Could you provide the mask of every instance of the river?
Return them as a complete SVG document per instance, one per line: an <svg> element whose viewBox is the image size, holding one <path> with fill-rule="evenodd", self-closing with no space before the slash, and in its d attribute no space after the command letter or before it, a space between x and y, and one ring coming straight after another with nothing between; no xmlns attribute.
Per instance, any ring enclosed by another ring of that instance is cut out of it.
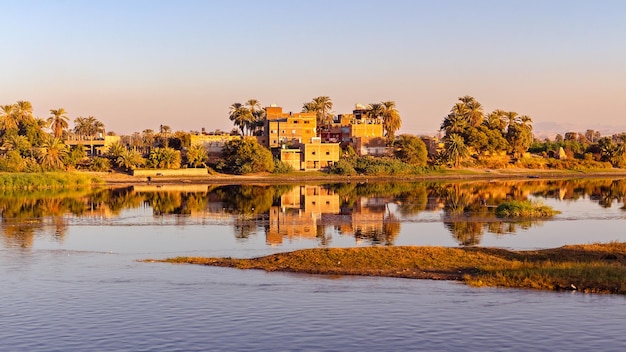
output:
<svg viewBox="0 0 626 352"><path fill-rule="evenodd" d="M626 241L625 181L619 180L480 183L385 185L309 185L251 188L229 186L179 190L141 188L106 190L96 193L49 194L25 196L7 193L0 197L2 212L0 251L0 351L363 351L433 350L442 351L476 350L517 351L579 350L622 351L626 346L623 324L626 319L626 298L620 296L492 288L473 288L454 282L362 277L331 277L142 262L138 260L182 255L250 257L303 248L392 245L492 246L516 249L548 248L575 243ZM508 198L539 200L562 212L553 219L539 222L510 222L494 217L491 210L496 203Z"/></svg>

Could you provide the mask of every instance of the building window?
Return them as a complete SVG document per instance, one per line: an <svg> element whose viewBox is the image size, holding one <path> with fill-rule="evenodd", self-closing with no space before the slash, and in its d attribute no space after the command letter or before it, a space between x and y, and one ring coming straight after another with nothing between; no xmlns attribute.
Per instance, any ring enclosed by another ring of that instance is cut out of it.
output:
<svg viewBox="0 0 626 352"><path fill-rule="evenodd" d="M316 155L316 152L314 151L311 152L312 155Z"/></svg>
<svg viewBox="0 0 626 352"><path fill-rule="evenodd" d="M326 155L330 155L330 151L327 150L326 153Z"/></svg>
<svg viewBox="0 0 626 352"><path fill-rule="evenodd" d="M281 133L284 134L285 132L285 130L282 130Z"/></svg>
<svg viewBox="0 0 626 352"><path fill-rule="evenodd" d="M277 132L277 130L271 130L271 133L276 134Z"/></svg>

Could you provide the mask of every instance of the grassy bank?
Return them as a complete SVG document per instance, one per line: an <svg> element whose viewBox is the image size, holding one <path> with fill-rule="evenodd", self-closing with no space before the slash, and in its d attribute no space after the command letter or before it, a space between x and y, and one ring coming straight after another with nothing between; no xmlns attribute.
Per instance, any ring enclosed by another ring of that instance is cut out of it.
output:
<svg viewBox="0 0 626 352"><path fill-rule="evenodd" d="M159 262L196 264L244 269L260 269L268 271L280 271L317 274L378 276L420 279L456 280L475 286L494 286L553 290L573 290L585 292L626 294L626 243L610 243L606 244L577 245L537 251L510 251L502 249L472 247L468 248L424 247L369 247L342 249L338 248L322 248L302 250L249 259L182 257L159 260Z"/></svg>
<svg viewBox="0 0 626 352"><path fill-rule="evenodd" d="M7 190L29 190L52 189L66 189L90 187L95 184L100 184L104 182L100 179L89 174L74 172L46 172L42 173L0 173L0 189Z"/></svg>

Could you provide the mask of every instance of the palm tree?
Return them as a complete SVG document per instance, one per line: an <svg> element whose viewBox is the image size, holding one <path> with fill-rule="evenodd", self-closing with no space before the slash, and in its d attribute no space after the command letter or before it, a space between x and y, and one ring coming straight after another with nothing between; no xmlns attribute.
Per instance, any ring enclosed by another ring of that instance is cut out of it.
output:
<svg viewBox="0 0 626 352"><path fill-rule="evenodd" d="M82 137L89 137L90 145L90 154L93 154L93 138L100 133L104 134L104 124L91 115L87 117L77 117L74 121L75 126L74 129L74 133L75 133Z"/></svg>
<svg viewBox="0 0 626 352"><path fill-rule="evenodd" d="M518 121L518 114L517 112L509 111L510 112L505 112L502 118L505 124L507 129L508 129L508 127L513 125L517 123Z"/></svg>
<svg viewBox="0 0 626 352"><path fill-rule="evenodd" d="M402 123L400 115L397 109L394 101L385 101L381 102L382 108L383 128L387 137L387 142L389 146L394 142L395 138L395 132L400 128Z"/></svg>
<svg viewBox="0 0 626 352"><path fill-rule="evenodd" d="M311 102L305 103L303 105L303 112L315 112L316 114L317 125L320 126L324 124L329 124L333 122L334 117L331 112L333 107L333 103L330 97L326 96L318 96L320 97L313 98Z"/></svg>
<svg viewBox="0 0 626 352"><path fill-rule="evenodd" d="M0 121L1 127L5 133L10 130L17 130L17 122L15 110L15 105L4 105L0 107Z"/></svg>
<svg viewBox="0 0 626 352"><path fill-rule="evenodd" d="M69 119L66 115L67 112L62 108L57 109L51 109L50 112L53 115L47 119L53 132L55 138L61 138L64 130L68 128L69 124L68 123Z"/></svg>
<svg viewBox="0 0 626 352"><path fill-rule="evenodd" d="M256 99L249 99L246 103L246 107L250 112L253 118L250 122L249 129L253 135L256 135L258 130L263 128L263 124L265 115L265 110L261 108L260 102Z"/></svg>
<svg viewBox="0 0 626 352"><path fill-rule="evenodd" d="M469 150L464 141L463 137L457 134L452 134L446 138L444 151L446 156L449 161L452 161L455 167L458 168L460 165L461 160L469 156Z"/></svg>
<svg viewBox="0 0 626 352"><path fill-rule="evenodd" d="M143 158L140 152L134 149L130 150L128 149L124 149L115 160L118 166L127 170L132 170L139 166L143 164L145 160Z"/></svg>
<svg viewBox="0 0 626 352"><path fill-rule="evenodd" d="M39 157L39 161L43 168L50 170L55 170L62 169L64 166L63 159L68 155L68 149L61 139L57 138L50 137L48 141L43 144Z"/></svg>
<svg viewBox="0 0 626 352"><path fill-rule="evenodd" d="M144 153L149 153L150 149L153 147L154 141L154 130L150 129L146 129L142 131L142 144L144 149Z"/></svg>
<svg viewBox="0 0 626 352"><path fill-rule="evenodd" d="M18 101L15 105L18 120L20 121L24 121L29 119L33 119L33 108L32 104L28 101Z"/></svg>
<svg viewBox="0 0 626 352"><path fill-rule="evenodd" d="M230 107L229 120L233 121L234 125L240 129L242 135L245 135L245 131L251 124L254 118L250 110L245 106L240 103L233 103Z"/></svg>
<svg viewBox="0 0 626 352"><path fill-rule="evenodd" d="M367 106L367 115L368 119L376 122L380 122L382 120L383 114L383 109L382 103L372 103Z"/></svg>
<svg viewBox="0 0 626 352"><path fill-rule="evenodd" d="M484 114L482 105L473 97L466 95L457 99L462 102L457 104L459 104L465 107L465 108L462 114L468 121L468 122L472 127L476 127L480 125L484 118Z"/></svg>
<svg viewBox="0 0 626 352"><path fill-rule="evenodd" d="M169 135L171 132L171 127L167 125L160 125L159 132L161 138L163 142L163 146L166 148L170 147L169 146Z"/></svg>

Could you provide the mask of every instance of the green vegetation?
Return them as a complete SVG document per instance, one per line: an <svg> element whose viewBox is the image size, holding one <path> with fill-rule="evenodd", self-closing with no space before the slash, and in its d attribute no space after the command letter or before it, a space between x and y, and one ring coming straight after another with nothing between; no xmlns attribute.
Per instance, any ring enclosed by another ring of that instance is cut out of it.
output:
<svg viewBox="0 0 626 352"><path fill-rule="evenodd" d="M601 244L566 246L560 248L534 251L511 251L493 248L395 247L323 248L302 250L249 259L180 257L161 260L157 262L186 263L247 269L260 269L268 271L282 271L317 274L379 276L404 278L458 280L476 286L495 286L555 290L575 290L585 292L626 294L626 243Z"/></svg>
<svg viewBox="0 0 626 352"><path fill-rule="evenodd" d="M226 143L223 149L222 159L216 167L220 171L236 174L244 174L266 172L272 172L275 166L271 152L256 142L255 138L243 138L241 139L233 140Z"/></svg>
<svg viewBox="0 0 626 352"><path fill-rule="evenodd" d="M498 206L495 211L496 216L501 217L519 217L528 218L551 217L561 212L557 211L546 205L540 204L526 200L523 201L513 200L502 203Z"/></svg>
<svg viewBox="0 0 626 352"><path fill-rule="evenodd" d="M42 189L80 188L85 187L90 187L95 184L101 183L101 180L93 176L87 174L77 173L45 172L47 173L0 173L0 189L19 189L23 190Z"/></svg>

